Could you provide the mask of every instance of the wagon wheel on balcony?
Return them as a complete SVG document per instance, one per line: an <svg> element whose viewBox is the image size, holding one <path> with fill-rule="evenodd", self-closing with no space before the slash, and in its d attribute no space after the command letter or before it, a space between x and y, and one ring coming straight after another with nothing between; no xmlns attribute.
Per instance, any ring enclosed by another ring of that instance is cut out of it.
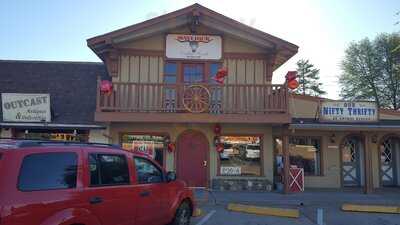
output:
<svg viewBox="0 0 400 225"><path fill-rule="evenodd" d="M183 95L183 104L186 110L193 113L200 113L205 111L209 108L210 102L210 94L209 90L205 87L201 85L192 85L186 88L185 89Z"/></svg>

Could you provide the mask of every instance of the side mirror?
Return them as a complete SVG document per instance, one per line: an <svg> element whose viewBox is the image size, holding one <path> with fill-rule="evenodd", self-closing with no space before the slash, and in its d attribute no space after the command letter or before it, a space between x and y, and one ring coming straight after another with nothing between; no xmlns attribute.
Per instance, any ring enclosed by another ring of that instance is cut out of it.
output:
<svg viewBox="0 0 400 225"><path fill-rule="evenodd" d="M168 171L170 172L167 172L166 177L167 182L171 182L176 180L176 173L172 171Z"/></svg>

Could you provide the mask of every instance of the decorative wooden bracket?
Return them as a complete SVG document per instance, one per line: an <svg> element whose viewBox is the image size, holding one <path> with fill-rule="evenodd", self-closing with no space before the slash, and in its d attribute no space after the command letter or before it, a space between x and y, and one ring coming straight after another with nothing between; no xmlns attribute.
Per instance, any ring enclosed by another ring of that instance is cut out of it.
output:
<svg viewBox="0 0 400 225"><path fill-rule="evenodd" d="M118 76L119 64L119 56L117 51L113 50L106 53L105 60L106 65L108 72L110 76L114 77Z"/></svg>

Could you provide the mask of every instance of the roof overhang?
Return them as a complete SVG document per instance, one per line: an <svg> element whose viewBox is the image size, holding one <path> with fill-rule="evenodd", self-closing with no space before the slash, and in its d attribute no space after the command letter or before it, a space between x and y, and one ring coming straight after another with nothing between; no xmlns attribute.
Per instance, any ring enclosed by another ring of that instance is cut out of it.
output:
<svg viewBox="0 0 400 225"><path fill-rule="evenodd" d="M198 15L200 24L222 33L222 34L231 36L263 48L268 52L272 52L277 55L276 68L297 53L298 46L286 41L256 29L234 20L198 4L195 4L190 6L161 16L105 34L88 39L86 44L102 59L102 54L112 49L114 45L130 41L146 38L156 34L168 32L169 30L187 25L191 23L193 15Z"/></svg>
<svg viewBox="0 0 400 225"><path fill-rule="evenodd" d="M289 129L293 130L309 130L330 131L400 131L400 125L393 125L371 124L321 124L317 123L307 124L292 123L289 125Z"/></svg>
<svg viewBox="0 0 400 225"><path fill-rule="evenodd" d="M70 124L50 123L20 123L4 122L0 122L0 127L3 128L13 128L34 129L47 129L52 130L56 129L73 130L81 130L100 129L106 129L106 127L102 125L88 124Z"/></svg>

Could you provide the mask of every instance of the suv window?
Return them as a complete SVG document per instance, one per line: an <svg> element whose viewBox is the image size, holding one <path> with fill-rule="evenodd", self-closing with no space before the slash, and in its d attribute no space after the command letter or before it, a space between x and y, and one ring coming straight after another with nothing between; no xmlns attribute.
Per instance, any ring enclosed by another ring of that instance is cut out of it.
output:
<svg viewBox="0 0 400 225"><path fill-rule="evenodd" d="M25 157L24 157L20 171L18 185L19 190L24 191L33 191L55 189L63 189L74 188L76 187L77 171L77 154L70 152L56 152L54 153L39 153L31 154Z"/></svg>
<svg viewBox="0 0 400 225"><path fill-rule="evenodd" d="M155 183L159 183L163 181L163 174L161 170L153 163L149 160L144 158L138 157L134 157L136 171L137 175L137 179L139 184Z"/></svg>
<svg viewBox="0 0 400 225"><path fill-rule="evenodd" d="M122 185L130 183L128 166L126 158L124 155L114 154L90 154L89 157L90 179L90 186L115 185Z"/></svg>

